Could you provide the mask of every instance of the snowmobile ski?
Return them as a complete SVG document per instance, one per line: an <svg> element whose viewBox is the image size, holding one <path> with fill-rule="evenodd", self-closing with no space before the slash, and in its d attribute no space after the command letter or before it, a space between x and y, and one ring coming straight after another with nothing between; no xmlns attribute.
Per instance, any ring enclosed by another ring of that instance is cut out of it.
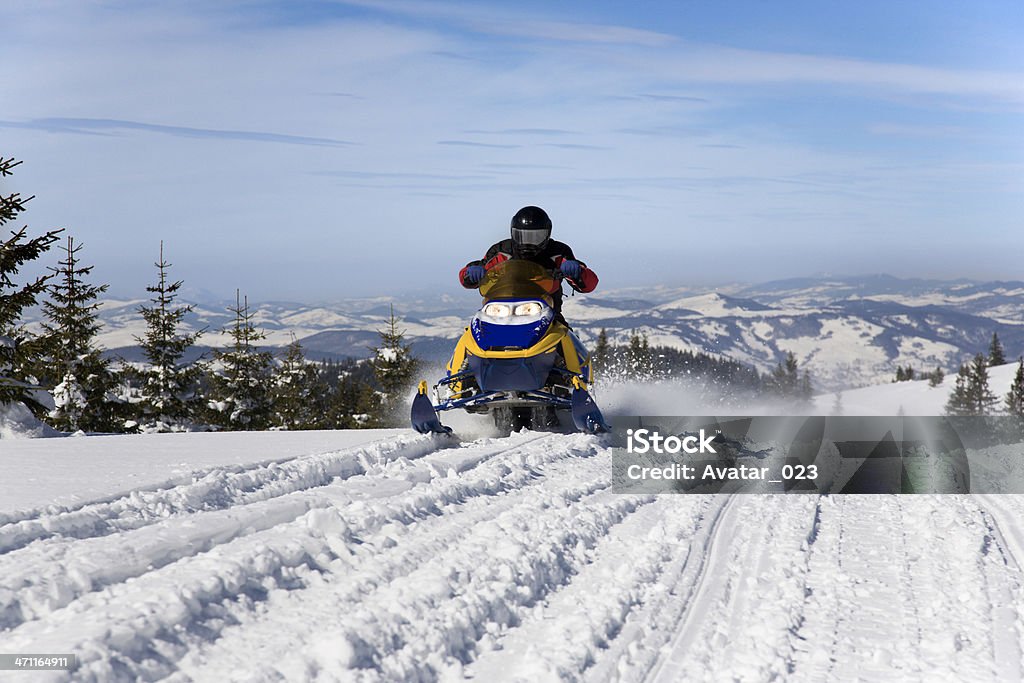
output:
<svg viewBox="0 0 1024 683"><path fill-rule="evenodd" d="M422 434L430 433L451 434L451 428L442 424L432 403L427 395L427 383L424 381L420 383L419 390L413 400L411 411L412 426L418 432Z"/></svg>
<svg viewBox="0 0 1024 683"><path fill-rule="evenodd" d="M576 387L573 391L571 398L571 408L572 416L575 426L581 431L596 434L610 431L610 427L605 420L600 410L589 393L585 389Z"/></svg>

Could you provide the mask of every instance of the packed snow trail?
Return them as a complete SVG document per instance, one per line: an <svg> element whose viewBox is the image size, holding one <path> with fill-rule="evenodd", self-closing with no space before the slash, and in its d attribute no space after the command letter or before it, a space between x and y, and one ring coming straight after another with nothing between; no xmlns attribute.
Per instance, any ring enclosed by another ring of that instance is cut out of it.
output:
<svg viewBox="0 0 1024 683"><path fill-rule="evenodd" d="M4 673L4 680L57 681L163 680L172 681L382 680L568 681L865 680L1019 680L1022 676L1024 498L1016 496L625 495L611 492L611 451L603 437L527 432L464 443L448 438L394 435L370 444L255 464L211 467L173 485L150 486L78 505L0 512L0 641L4 652L74 652L81 663L75 672Z"/></svg>

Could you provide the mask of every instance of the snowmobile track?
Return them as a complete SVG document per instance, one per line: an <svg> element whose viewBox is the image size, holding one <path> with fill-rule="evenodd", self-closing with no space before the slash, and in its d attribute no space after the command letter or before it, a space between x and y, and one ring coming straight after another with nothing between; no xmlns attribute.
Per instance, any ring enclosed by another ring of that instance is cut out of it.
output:
<svg viewBox="0 0 1024 683"><path fill-rule="evenodd" d="M6 651L73 651L81 657L78 671L2 677L17 681L395 680L576 681L635 683L681 680L1021 680L1024 674L1023 496L624 495L611 491L609 441L602 437L522 432L503 438L472 442L404 436L360 447L243 467L213 468L180 485L146 489L75 507L7 515L0 557L0 634Z"/></svg>
<svg viewBox="0 0 1024 683"><path fill-rule="evenodd" d="M0 556L0 570L12 594L0 593L0 628L12 628L67 605L84 595L210 551L296 521L312 510L328 507L342 494L356 488L373 492L377 496L397 495L421 481L469 469L493 457L510 452L508 443L496 445L484 443L461 449L427 453L411 462L403 458L391 461L378 472L336 479L332 484L319 484L306 488L284 487L294 489L260 501L178 515L165 519L155 518L147 525L122 532L81 539L56 537L37 542L19 551ZM547 437L541 435L524 435L513 440L511 451ZM367 495L358 490L350 499L359 500ZM434 505L437 501L420 501L420 505Z"/></svg>
<svg viewBox="0 0 1024 683"><path fill-rule="evenodd" d="M0 553L9 553L37 540L54 537L87 538L106 535L145 526L169 517L264 500L328 484L339 478L343 479L373 471L399 458L414 459L458 443L446 438L413 437L385 440L341 450L268 461L246 466L220 466L193 474L189 481L136 489L105 499L88 502L76 507L50 507L0 516Z"/></svg>
<svg viewBox="0 0 1024 683"><path fill-rule="evenodd" d="M322 584L332 563L365 559L372 566L387 563L374 555L409 550L398 541L403 534L429 530L431 520L445 523L455 534L450 543L474 526L455 524L465 503L480 499L479 523L487 519L491 502L505 503L507 493L541 485L544 469L568 458L574 468L580 468L580 457L594 454L595 439L523 433L497 442L476 443L430 455L426 460L390 463L382 472L337 481L314 492L298 491L284 500L321 496L327 504L295 518L200 548L159 568L137 565L141 573L106 586L82 581L83 590L75 592L75 567L65 567L65 583L56 600L18 611L24 623L10 624L4 640L37 644L52 639L77 642L76 651L96 653L74 680L103 680L118 671L172 674L177 660L257 610L270 598ZM591 465L587 485L576 483L545 495L544 500L568 506L609 486ZM405 573L443 552L443 544L412 560L390 565ZM239 509L263 515L262 507L284 503L271 500L198 515L227 514ZM91 556L101 563L100 575L119 559L119 552L111 551L105 556ZM75 542L118 545L125 533ZM119 623L134 623L132 631L111 640L109 630ZM625 510L638 503L616 498L609 510ZM89 628L81 628L82 613L90 614ZM187 516L167 523L189 526ZM528 516L542 522L545 518L533 509ZM148 527L130 533L152 533ZM35 550L38 544L25 548L25 553ZM17 596L33 595L22 589Z"/></svg>
<svg viewBox="0 0 1024 683"><path fill-rule="evenodd" d="M793 632L804 616L807 538L813 531L815 502L811 497L775 495L738 495L731 496L707 530L695 578L684 577L674 590L685 596L679 619L666 623L664 630L675 635L661 648L645 676L623 676L623 680L667 681L680 680L765 680L786 676L791 666Z"/></svg>

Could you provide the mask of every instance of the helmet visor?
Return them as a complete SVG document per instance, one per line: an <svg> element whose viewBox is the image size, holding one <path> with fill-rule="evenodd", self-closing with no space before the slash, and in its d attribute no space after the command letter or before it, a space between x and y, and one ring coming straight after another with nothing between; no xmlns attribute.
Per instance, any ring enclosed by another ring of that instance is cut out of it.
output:
<svg viewBox="0 0 1024 683"><path fill-rule="evenodd" d="M550 228L528 228L530 229L513 227L511 231L513 240L517 245L522 246L538 248L542 247L549 239L551 232Z"/></svg>

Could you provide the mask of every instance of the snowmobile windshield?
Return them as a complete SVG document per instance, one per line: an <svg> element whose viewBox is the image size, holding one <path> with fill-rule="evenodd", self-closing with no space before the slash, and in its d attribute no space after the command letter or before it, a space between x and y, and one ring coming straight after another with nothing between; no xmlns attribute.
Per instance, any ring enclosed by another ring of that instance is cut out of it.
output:
<svg viewBox="0 0 1024 683"><path fill-rule="evenodd" d="M551 295L560 290L560 283L551 271L538 264L527 260L513 259L501 263L488 270L480 286L480 292L485 300L507 299L539 298L544 300L551 306Z"/></svg>

